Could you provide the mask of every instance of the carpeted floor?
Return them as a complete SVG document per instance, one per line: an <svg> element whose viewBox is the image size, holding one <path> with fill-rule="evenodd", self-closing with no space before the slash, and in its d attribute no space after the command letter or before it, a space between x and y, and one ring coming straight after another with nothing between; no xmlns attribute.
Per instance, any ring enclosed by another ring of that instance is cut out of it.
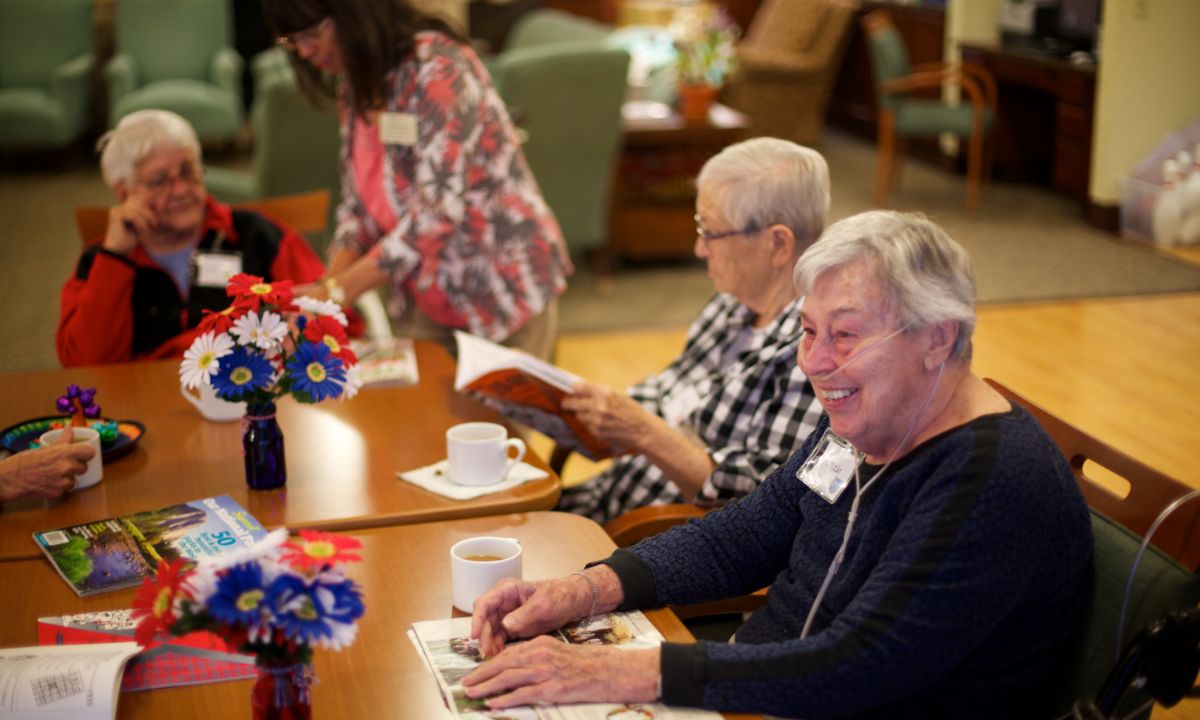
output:
<svg viewBox="0 0 1200 720"><path fill-rule="evenodd" d="M1161 293L1200 290L1200 267L1181 262L1138 242L1125 240L1086 226L1078 202L1028 185L995 183L984 191L979 210L972 214L964 209L964 179L915 160L905 166L900 187L888 199L889 208L923 212L939 223L970 252L976 267L979 301L988 303ZM713 292L702 263L697 261L668 264L622 266L608 285L597 282L583 262L562 301L560 327L563 332L587 332L636 327L676 327L690 321ZM830 164L833 191L830 218L835 220L869 209L875 159L873 144L830 130L821 149Z"/></svg>
<svg viewBox="0 0 1200 720"><path fill-rule="evenodd" d="M1087 228L1076 202L1029 186L997 184L986 190L977 214L963 210L963 180L917 161L907 165L900 188L888 199L891 208L922 211L937 221L969 249L976 262L980 300L989 302L1158 293L1200 289L1200 269L1159 254L1153 249ZM0 216L4 222L4 236L0 240L0 265L6 269L6 281L0 284L0 372L57 367L53 341L61 283L72 272L80 247L70 210L78 204L107 204L111 199L89 154L81 152L69 156L54 169L42 169L42 163L0 166ZM694 259L675 263L619 267L609 284L598 284L583 262L560 307L562 333L645 327L678 327L689 323L712 292L703 264ZM875 156L872 144L831 131L821 149L829 160L834 191L831 218L837 219L869 208Z"/></svg>

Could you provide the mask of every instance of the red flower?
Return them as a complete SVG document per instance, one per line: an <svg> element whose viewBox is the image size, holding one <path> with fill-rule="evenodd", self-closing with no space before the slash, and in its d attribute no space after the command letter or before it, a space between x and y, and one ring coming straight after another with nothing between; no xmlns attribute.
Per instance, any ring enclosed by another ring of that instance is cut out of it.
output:
<svg viewBox="0 0 1200 720"><path fill-rule="evenodd" d="M206 309L202 311L202 319L198 325L197 334L202 335L211 331L217 334L225 333L233 326L234 322L249 310L245 307L240 307L234 304L219 312L214 312Z"/></svg>
<svg viewBox="0 0 1200 720"><path fill-rule="evenodd" d="M361 561L361 556L350 551L361 549L361 543L355 539L318 531L300 530L300 541L293 539L283 544L282 561L296 569L319 571L324 567L341 563Z"/></svg>
<svg viewBox="0 0 1200 720"><path fill-rule="evenodd" d="M323 343L328 347L332 355L339 358L345 367L350 367L358 362L357 356L349 346L349 339L345 329L337 320L329 316L316 316L306 324L303 335L307 340L318 344Z"/></svg>
<svg viewBox="0 0 1200 720"><path fill-rule="evenodd" d="M293 301L292 280L279 280L269 283L265 282L263 278L244 273L240 273L230 278L227 287L227 295L234 298L234 304L257 312L262 302L283 306L289 306Z"/></svg>
<svg viewBox="0 0 1200 720"><path fill-rule="evenodd" d="M158 634L167 632L177 619L174 610L174 602L180 591L180 586L189 573L183 572L185 562L181 559L168 563L161 559L154 578L146 576L134 600L132 608L132 618L138 621L135 633L136 642L143 647L149 647Z"/></svg>

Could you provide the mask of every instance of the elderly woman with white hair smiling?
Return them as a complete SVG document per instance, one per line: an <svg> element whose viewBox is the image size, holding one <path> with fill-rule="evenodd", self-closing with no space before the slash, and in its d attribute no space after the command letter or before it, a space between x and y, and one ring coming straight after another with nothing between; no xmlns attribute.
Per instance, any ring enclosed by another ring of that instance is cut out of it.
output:
<svg viewBox="0 0 1200 720"><path fill-rule="evenodd" d="M599 437L628 452L589 482L565 489L558 507L604 522L628 510L646 505L689 501L710 508L749 493L771 473L814 428L821 414L820 406L793 358L800 335L799 296L790 278L795 259L821 234L830 201L828 167L817 151L775 138L754 138L728 147L705 164L697 180L695 255L705 260L716 293L692 324L682 352L667 368L622 392L584 382L563 402Z"/></svg>
<svg viewBox="0 0 1200 720"><path fill-rule="evenodd" d="M87 365L182 356L193 340L204 311L221 311L230 303L225 290L226 278L241 271L271 281L311 282L323 276L325 267L301 235L252 211L234 210L210 198L204 187L200 144L193 128L181 116L162 110L140 110L124 117L99 140L102 175L116 197L105 235L89 244L63 288L56 344L63 366Z"/></svg>
<svg viewBox="0 0 1200 720"><path fill-rule="evenodd" d="M1072 636L1083 610L1093 547L1088 511L1067 463L1045 431L1022 409L1011 404L970 371L971 337L975 321L973 272L966 251L923 216L875 211L837 222L799 259L795 284L805 296L798 363L810 379L829 414L805 444L752 495L558 580L502 582L475 603L472 631L491 660L463 680L468 695L497 709L523 703L593 701L636 702L655 700L725 711L812 718L846 717L1003 718L1051 717ZM747 593L769 584L767 602L736 631L734 643L665 644L652 649L573 647L543 638L503 649L507 641L539 634L594 612L703 602Z"/></svg>

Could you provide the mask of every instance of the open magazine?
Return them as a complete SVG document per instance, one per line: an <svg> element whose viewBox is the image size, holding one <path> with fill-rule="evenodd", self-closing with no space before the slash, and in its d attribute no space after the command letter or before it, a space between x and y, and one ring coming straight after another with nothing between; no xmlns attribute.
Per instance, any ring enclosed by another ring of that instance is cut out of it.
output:
<svg viewBox="0 0 1200 720"><path fill-rule="evenodd" d="M470 640L471 617L413 623L414 641L435 678L442 696L453 716L465 720L624 720L719 720L720 715L702 710L671 708L657 703L635 704L592 703L550 706L542 705L490 711L481 700L468 699L460 681L482 662L477 641ZM571 625L549 634L563 642L575 644L601 644L630 649L658 646L664 639L640 611L625 613L611 613L593 616L583 623Z"/></svg>
<svg viewBox="0 0 1200 720"><path fill-rule="evenodd" d="M240 654L219 636L205 631L198 631L179 637L156 637L149 646L126 664L121 685L121 691L133 691L232 680L255 678L258 674L254 656ZM79 645L134 641L136 625L130 608L38 618L38 645Z"/></svg>
<svg viewBox="0 0 1200 720"><path fill-rule="evenodd" d="M225 553L254 544L266 535L266 531L258 521L230 497L223 495L149 511L36 533L32 537L61 576L78 595L84 596L138 585L144 577L155 572L160 560L172 561L181 558L193 561L200 558Z"/></svg>
<svg viewBox="0 0 1200 720"><path fill-rule="evenodd" d="M455 389L470 394L511 419L529 426L547 435L559 445L595 460L606 458L615 454L612 448L592 434L574 414L562 408L561 401L581 379L573 374L521 351L508 348L460 331L455 331L458 353Z"/></svg>
<svg viewBox="0 0 1200 720"><path fill-rule="evenodd" d="M0 718L35 718L39 720L79 720L85 718L104 719L115 718L122 670L125 664L140 649L134 641L80 646L42 646L0 649Z"/></svg>

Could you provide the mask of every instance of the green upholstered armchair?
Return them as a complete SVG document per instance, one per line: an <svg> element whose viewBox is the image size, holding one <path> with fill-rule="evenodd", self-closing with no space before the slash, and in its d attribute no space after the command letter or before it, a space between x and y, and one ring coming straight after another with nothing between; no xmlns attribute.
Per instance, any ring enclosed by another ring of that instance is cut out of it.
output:
<svg viewBox="0 0 1200 720"><path fill-rule="evenodd" d="M750 116L753 134L777 137L808 145L819 143L825 124L825 110L846 49L857 8L856 0L765 0L756 12L744 40L737 45L737 62L733 75L721 94L722 102Z"/></svg>
<svg viewBox="0 0 1200 720"><path fill-rule="evenodd" d="M545 198L560 223L569 249L576 254L607 245L610 195L622 141L621 110L625 97L629 55L624 50L607 47L602 42L608 27L554 11L537 11L528 15L510 32L508 49L490 63L499 93L525 136L523 150Z"/></svg>
<svg viewBox="0 0 1200 720"><path fill-rule="evenodd" d="M0 146L23 146L64 147L80 136L89 125L92 72L94 64L92 0L4 0L0 5Z"/></svg>
<svg viewBox="0 0 1200 720"><path fill-rule="evenodd" d="M174 111L188 120L202 140L228 141L235 137L243 123L241 75L244 61L233 48L229 0L120 0L116 3L115 26L116 54L105 68L109 94L109 126L114 125L123 116L137 110L152 108Z"/></svg>
<svg viewBox="0 0 1200 720"><path fill-rule="evenodd" d="M966 205L970 209L977 207L981 180L989 175L991 151L988 135L994 123L996 102L996 82L984 68L968 64L955 68L940 62L911 66L903 40L886 11L877 10L864 17L862 22L873 67L878 111L877 120L879 157L873 203L881 205L888 191L907 137L928 137L946 133L968 139L968 175ZM959 86L965 95L967 104L952 105L937 99L913 97L913 91L932 89L939 91L947 83Z"/></svg>

